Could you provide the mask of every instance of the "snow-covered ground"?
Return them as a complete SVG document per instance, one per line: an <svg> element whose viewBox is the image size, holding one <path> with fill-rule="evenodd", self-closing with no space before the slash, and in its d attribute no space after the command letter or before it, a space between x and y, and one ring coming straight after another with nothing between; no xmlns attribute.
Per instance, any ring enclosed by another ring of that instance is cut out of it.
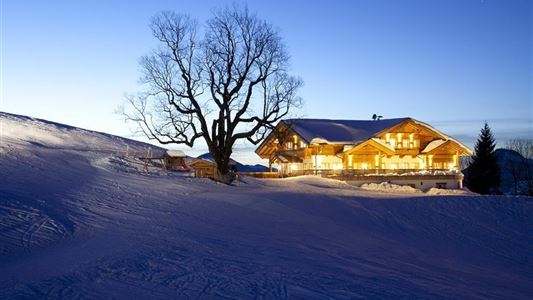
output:
<svg viewBox="0 0 533 300"><path fill-rule="evenodd" d="M312 177L289 178L283 180L244 178L234 186L217 184L209 180L190 178L152 168L145 172L142 162L124 155L126 151L144 153L147 145L107 135L8 114L0 113L0 298L70 299L75 298L258 299L533 299L533 201L529 198L473 195L461 192L457 195L433 195L417 192L376 191L354 187L338 181Z"/></svg>

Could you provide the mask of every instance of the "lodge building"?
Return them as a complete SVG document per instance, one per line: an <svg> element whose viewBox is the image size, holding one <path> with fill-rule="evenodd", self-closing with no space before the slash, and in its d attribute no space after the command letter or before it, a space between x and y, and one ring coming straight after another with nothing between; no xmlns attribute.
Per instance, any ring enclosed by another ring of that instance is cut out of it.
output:
<svg viewBox="0 0 533 300"><path fill-rule="evenodd" d="M462 179L460 157L473 154L470 149L458 141L423 122L410 118L397 118L393 119L369 120L290 119L281 121L257 148L256 152L261 158L269 160L269 165L277 168L282 176L290 176L310 174L319 174L350 180L356 183L389 181L393 183L406 184L423 189L431 187L452 188L462 188Z"/></svg>

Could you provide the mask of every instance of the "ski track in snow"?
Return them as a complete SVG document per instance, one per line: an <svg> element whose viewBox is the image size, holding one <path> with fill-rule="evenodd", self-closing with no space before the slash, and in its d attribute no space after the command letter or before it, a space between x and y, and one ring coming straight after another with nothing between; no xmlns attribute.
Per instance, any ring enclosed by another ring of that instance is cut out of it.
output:
<svg viewBox="0 0 533 300"><path fill-rule="evenodd" d="M468 195L433 195L368 191L336 181L313 177L266 180L247 178L233 186L218 184L206 179L193 179L151 168L144 174L142 162L117 155L124 142L104 135L30 120L21 120L0 116L9 126L41 133L31 135L33 143L9 134L4 135L0 148L0 299L129 299L133 298L184 299L533 299L533 203L530 198ZM130 149L142 151L144 146L132 143Z"/></svg>

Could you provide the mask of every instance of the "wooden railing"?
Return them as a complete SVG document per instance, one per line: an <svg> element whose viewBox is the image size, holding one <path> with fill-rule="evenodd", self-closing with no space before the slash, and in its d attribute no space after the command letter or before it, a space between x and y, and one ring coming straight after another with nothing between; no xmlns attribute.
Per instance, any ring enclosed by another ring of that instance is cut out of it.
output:
<svg viewBox="0 0 533 300"><path fill-rule="evenodd" d="M411 173L416 175L417 174L421 174L421 172L428 173L425 175L437 175L451 172L447 169L428 169L424 170L416 169L320 169L316 170L312 169L310 170L292 170L285 174L281 174L281 176L290 176L313 175L320 175L325 177L330 176L369 176L373 175L377 176L384 175L407 175ZM460 173L459 171L456 172Z"/></svg>

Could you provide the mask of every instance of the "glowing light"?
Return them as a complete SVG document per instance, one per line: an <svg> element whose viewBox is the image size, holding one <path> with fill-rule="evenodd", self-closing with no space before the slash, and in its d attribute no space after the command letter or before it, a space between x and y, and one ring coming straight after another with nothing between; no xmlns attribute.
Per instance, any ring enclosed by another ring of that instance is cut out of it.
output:
<svg viewBox="0 0 533 300"><path fill-rule="evenodd" d="M314 166L312 166L316 169L322 169L323 167L323 155L314 155L313 158L313 162Z"/></svg>
<svg viewBox="0 0 533 300"><path fill-rule="evenodd" d="M385 137L387 144L390 140L390 133L386 133Z"/></svg>
<svg viewBox="0 0 533 300"><path fill-rule="evenodd" d="M296 164L288 164L290 165L290 169L293 171L299 170L298 169L298 165Z"/></svg>
<svg viewBox="0 0 533 300"><path fill-rule="evenodd" d="M368 169L368 163L361 163L361 169L366 169L364 170Z"/></svg>
<svg viewBox="0 0 533 300"><path fill-rule="evenodd" d="M396 142L396 140L394 139L390 139L390 144L394 149Z"/></svg>
<svg viewBox="0 0 533 300"><path fill-rule="evenodd" d="M341 170L343 168L342 165L343 164L336 163L334 164L333 165L333 169L336 170Z"/></svg>
<svg viewBox="0 0 533 300"><path fill-rule="evenodd" d="M379 155L375 155L375 167L378 168L379 166Z"/></svg>

